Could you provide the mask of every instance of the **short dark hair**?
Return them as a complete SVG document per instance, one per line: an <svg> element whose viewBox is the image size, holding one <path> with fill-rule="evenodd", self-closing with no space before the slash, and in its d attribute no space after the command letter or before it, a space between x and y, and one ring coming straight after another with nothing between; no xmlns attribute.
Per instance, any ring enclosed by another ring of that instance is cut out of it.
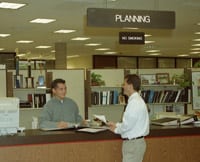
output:
<svg viewBox="0 0 200 162"><path fill-rule="evenodd" d="M60 78L53 80L51 84L51 89L52 89L56 88L59 83L65 84L65 80L64 80Z"/></svg>
<svg viewBox="0 0 200 162"><path fill-rule="evenodd" d="M126 75L124 79L126 79L126 81L128 84L132 84L133 85L133 89L137 91L139 91L141 86L141 80L139 76L135 74L129 74L127 75Z"/></svg>

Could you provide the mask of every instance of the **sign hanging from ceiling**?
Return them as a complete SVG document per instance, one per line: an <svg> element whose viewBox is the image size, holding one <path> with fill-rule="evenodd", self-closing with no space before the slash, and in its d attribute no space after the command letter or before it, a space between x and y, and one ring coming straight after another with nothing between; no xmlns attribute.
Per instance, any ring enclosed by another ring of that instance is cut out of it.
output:
<svg viewBox="0 0 200 162"><path fill-rule="evenodd" d="M143 44L145 43L145 39L144 32L119 32L119 44Z"/></svg>
<svg viewBox="0 0 200 162"><path fill-rule="evenodd" d="M147 28L168 29L174 29L175 27L175 12L173 11L162 11L142 10L136 10L116 9L95 8L88 8L87 11L87 25L93 27L126 27L143 28Z"/></svg>

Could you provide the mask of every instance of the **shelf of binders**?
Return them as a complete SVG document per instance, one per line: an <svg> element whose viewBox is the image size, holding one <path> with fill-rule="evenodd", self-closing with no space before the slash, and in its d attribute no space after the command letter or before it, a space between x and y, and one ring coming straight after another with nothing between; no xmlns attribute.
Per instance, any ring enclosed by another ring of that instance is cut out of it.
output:
<svg viewBox="0 0 200 162"><path fill-rule="evenodd" d="M125 99L123 95L121 94L122 88L120 87L114 87L98 86L91 86L91 106L105 106L120 105L124 105L125 103Z"/></svg>
<svg viewBox="0 0 200 162"><path fill-rule="evenodd" d="M182 88L178 85L143 85L141 89L141 95L147 104L167 104L171 103L175 104L188 103L190 102L190 90L186 88Z"/></svg>
<svg viewBox="0 0 200 162"><path fill-rule="evenodd" d="M49 92L50 89L46 88L14 88L13 90L13 94L14 96L19 98L20 100L20 108L42 108L47 101L51 98L51 94Z"/></svg>

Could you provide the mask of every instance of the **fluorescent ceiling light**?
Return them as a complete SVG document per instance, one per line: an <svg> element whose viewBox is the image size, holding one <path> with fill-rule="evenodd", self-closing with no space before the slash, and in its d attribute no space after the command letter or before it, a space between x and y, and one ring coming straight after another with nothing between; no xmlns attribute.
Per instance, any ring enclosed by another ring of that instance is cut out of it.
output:
<svg viewBox="0 0 200 162"><path fill-rule="evenodd" d="M75 38L70 39L73 40L77 40L84 41L90 39L89 37L77 37Z"/></svg>
<svg viewBox="0 0 200 162"><path fill-rule="evenodd" d="M191 46L200 46L200 44L194 44Z"/></svg>
<svg viewBox="0 0 200 162"><path fill-rule="evenodd" d="M108 52L104 52L104 54L113 55L113 54L117 54L118 53L114 51L110 51Z"/></svg>
<svg viewBox="0 0 200 162"><path fill-rule="evenodd" d="M53 53L55 53L55 50L50 51Z"/></svg>
<svg viewBox="0 0 200 162"><path fill-rule="evenodd" d="M160 52L160 50L148 50L145 52Z"/></svg>
<svg viewBox="0 0 200 162"><path fill-rule="evenodd" d="M79 55L70 55L72 56L67 56L67 58L73 58L81 56Z"/></svg>
<svg viewBox="0 0 200 162"><path fill-rule="evenodd" d="M110 48L98 48L94 50L103 51L110 50Z"/></svg>
<svg viewBox="0 0 200 162"><path fill-rule="evenodd" d="M194 52L190 52L190 54L200 54L200 51L192 51Z"/></svg>
<svg viewBox="0 0 200 162"><path fill-rule="evenodd" d="M47 19L37 18L39 19L35 19L29 22L34 23L40 23L45 24L50 23L56 21L55 19Z"/></svg>
<svg viewBox="0 0 200 162"><path fill-rule="evenodd" d="M200 34L200 32L196 32L193 34Z"/></svg>
<svg viewBox="0 0 200 162"><path fill-rule="evenodd" d="M34 47L37 48L44 49L52 47L50 46L36 46L38 47Z"/></svg>
<svg viewBox="0 0 200 162"><path fill-rule="evenodd" d="M200 50L200 48L193 48L190 50L196 50L194 51L199 50Z"/></svg>
<svg viewBox="0 0 200 162"><path fill-rule="evenodd" d="M187 54L181 54L177 56L183 57L190 56Z"/></svg>
<svg viewBox="0 0 200 162"><path fill-rule="evenodd" d="M33 43L33 41L31 40L18 40L20 41L16 41L16 43Z"/></svg>
<svg viewBox="0 0 200 162"><path fill-rule="evenodd" d="M140 29L138 28L127 27L123 27L123 29L127 29L134 30Z"/></svg>
<svg viewBox="0 0 200 162"><path fill-rule="evenodd" d="M59 30L53 32L55 33L71 33L77 31L75 30L70 30L66 29L63 29Z"/></svg>
<svg viewBox="0 0 200 162"><path fill-rule="evenodd" d="M24 53L16 55L20 57L22 56L25 56L27 54L22 54Z"/></svg>
<svg viewBox="0 0 200 162"><path fill-rule="evenodd" d="M98 46L102 44L99 43L87 43L89 44L85 44L85 46Z"/></svg>
<svg viewBox="0 0 200 162"><path fill-rule="evenodd" d="M148 37L153 36L149 34L146 34L143 36Z"/></svg>
<svg viewBox="0 0 200 162"><path fill-rule="evenodd" d="M18 9L26 5L27 4L14 3L4 2L0 2L0 8L9 9Z"/></svg>
<svg viewBox="0 0 200 162"><path fill-rule="evenodd" d="M156 42L154 41L145 41L145 44L154 43Z"/></svg>
<svg viewBox="0 0 200 162"><path fill-rule="evenodd" d="M193 39L193 41L200 41L200 39Z"/></svg>
<svg viewBox="0 0 200 162"><path fill-rule="evenodd" d="M0 48L0 51L4 50L4 48Z"/></svg>
<svg viewBox="0 0 200 162"><path fill-rule="evenodd" d="M10 36L10 34L0 34L0 37L6 37Z"/></svg>
<svg viewBox="0 0 200 162"><path fill-rule="evenodd" d="M155 56L161 55L161 53L151 53L148 55Z"/></svg>
<svg viewBox="0 0 200 162"><path fill-rule="evenodd" d="M199 23L196 24L199 25L200 25L200 21Z"/></svg>

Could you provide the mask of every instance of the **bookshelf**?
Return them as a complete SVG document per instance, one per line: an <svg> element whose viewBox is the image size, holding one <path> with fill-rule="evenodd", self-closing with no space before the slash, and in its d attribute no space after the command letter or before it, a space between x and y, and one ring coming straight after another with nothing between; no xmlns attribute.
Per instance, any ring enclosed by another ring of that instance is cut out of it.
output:
<svg viewBox="0 0 200 162"><path fill-rule="evenodd" d="M8 70L7 73L7 85L9 85L7 89L7 96L10 97L18 97L20 100L20 108L42 108L43 106L47 101L47 100L51 98L50 89L46 87L46 71L35 70L31 70L31 79L33 82L32 81L30 88L28 85L26 81L27 76L28 78L28 74L27 70L20 70L20 73L19 71L21 78L20 87L16 87L15 83L15 79L16 71L14 70ZM39 86L38 83L38 79L41 74L44 78L44 84L43 86Z"/></svg>
<svg viewBox="0 0 200 162"><path fill-rule="evenodd" d="M141 90L141 95L147 104L150 110L150 119L157 118L158 114L164 112L168 112L172 113L173 112L177 114L186 114L187 112L187 105L189 101L188 93L188 89L183 88L178 85L174 85L169 84L165 85L142 85Z"/></svg>
<svg viewBox="0 0 200 162"><path fill-rule="evenodd" d="M166 112L170 112L178 114L187 114L187 106L189 102L190 104L190 89L188 89L184 88L177 84L173 84L172 77L175 75L180 75L184 73L184 69L182 68L175 68L177 69L171 68L164 68L162 69L127 69L127 73L136 74L138 74L141 78L146 75L147 79L152 79L146 84L142 84L141 87L141 95L144 99L147 104L150 111L150 118L152 119L157 118L160 113ZM168 82L163 84L162 83L158 84L157 81L156 74L167 74L168 78L164 81ZM147 82L143 82L141 83L145 83Z"/></svg>
<svg viewBox="0 0 200 162"><path fill-rule="evenodd" d="M92 119L94 114L101 114L105 115L109 119L107 120L117 121L121 120L121 117L124 109L125 103L125 101L122 95L122 88L121 86L123 82L124 78L124 69L91 69L86 71L86 87L85 96L87 96L86 101L87 114L86 118ZM102 79L105 83L105 85L99 86L92 86L91 79L91 74L93 73L101 75Z"/></svg>

